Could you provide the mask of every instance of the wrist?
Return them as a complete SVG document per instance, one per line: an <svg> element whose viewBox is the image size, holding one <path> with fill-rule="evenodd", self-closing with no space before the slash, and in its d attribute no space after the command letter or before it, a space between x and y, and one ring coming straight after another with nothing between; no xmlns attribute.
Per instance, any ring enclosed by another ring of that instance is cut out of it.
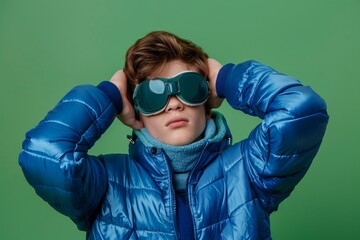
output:
<svg viewBox="0 0 360 240"><path fill-rule="evenodd" d="M216 90L218 97L223 98L227 97L226 96L226 84L228 75L231 69L233 68L234 64L230 63L225 65L219 70L216 81Z"/></svg>
<svg viewBox="0 0 360 240"><path fill-rule="evenodd" d="M114 105L117 111L117 114L119 114L122 112L123 106L122 96L118 87L113 83L109 81L103 81L96 87L99 89L107 95L110 99Z"/></svg>

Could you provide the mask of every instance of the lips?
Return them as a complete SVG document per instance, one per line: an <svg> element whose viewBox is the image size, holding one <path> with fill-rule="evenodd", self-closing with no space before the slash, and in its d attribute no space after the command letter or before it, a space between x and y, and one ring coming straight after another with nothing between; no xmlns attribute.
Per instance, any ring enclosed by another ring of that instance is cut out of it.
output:
<svg viewBox="0 0 360 240"><path fill-rule="evenodd" d="M181 127L187 124L188 123L188 119L181 117L177 117L170 119L166 124L166 125L164 126L174 128Z"/></svg>

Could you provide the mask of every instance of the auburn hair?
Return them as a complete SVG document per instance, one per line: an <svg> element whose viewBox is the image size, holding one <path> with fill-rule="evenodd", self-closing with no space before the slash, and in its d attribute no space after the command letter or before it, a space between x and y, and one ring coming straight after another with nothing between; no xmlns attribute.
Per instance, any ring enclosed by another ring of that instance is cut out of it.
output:
<svg viewBox="0 0 360 240"><path fill-rule="evenodd" d="M207 61L208 55L199 46L188 40L179 37L171 33L163 31L155 31L149 33L135 42L127 51L125 59L125 65L123 70L126 76L128 88L127 90L128 98L132 104L132 96L136 85L144 80L160 71L164 66L167 63L174 60L179 60L192 67L196 71L203 75L207 80L208 78L209 70Z"/></svg>

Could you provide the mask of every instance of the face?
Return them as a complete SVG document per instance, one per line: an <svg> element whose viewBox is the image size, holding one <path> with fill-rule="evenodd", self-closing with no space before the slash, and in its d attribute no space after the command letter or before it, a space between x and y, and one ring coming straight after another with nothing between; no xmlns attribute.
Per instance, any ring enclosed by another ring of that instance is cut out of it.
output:
<svg viewBox="0 0 360 240"><path fill-rule="evenodd" d="M164 110L156 115L145 116L140 113L140 117L145 127L154 138L166 144L178 146L189 144L200 138L205 128L206 122L206 117L204 104L197 106L188 106L183 103L175 96L171 96ZM189 70L193 70L181 61L175 60L166 64L163 69L154 76L148 76L151 78L158 77L169 78L183 71Z"/></svg>

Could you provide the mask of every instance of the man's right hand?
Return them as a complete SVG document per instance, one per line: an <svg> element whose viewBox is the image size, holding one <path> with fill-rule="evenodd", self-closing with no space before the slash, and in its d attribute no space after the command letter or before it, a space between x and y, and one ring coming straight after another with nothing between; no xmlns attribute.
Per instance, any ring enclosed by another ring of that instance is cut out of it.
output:
<svg viewBox="0 0 360 240"><path fill-rule="evenodd" d="M135 111L133 107L127 98L127 82L126 77L122 69L116 72L109 81L116 85L119 90L121 94L123 104L123 108L122 111L117 117L121 122L130 127L137 130L143 128L143 123L135 118Z"/></svg>

